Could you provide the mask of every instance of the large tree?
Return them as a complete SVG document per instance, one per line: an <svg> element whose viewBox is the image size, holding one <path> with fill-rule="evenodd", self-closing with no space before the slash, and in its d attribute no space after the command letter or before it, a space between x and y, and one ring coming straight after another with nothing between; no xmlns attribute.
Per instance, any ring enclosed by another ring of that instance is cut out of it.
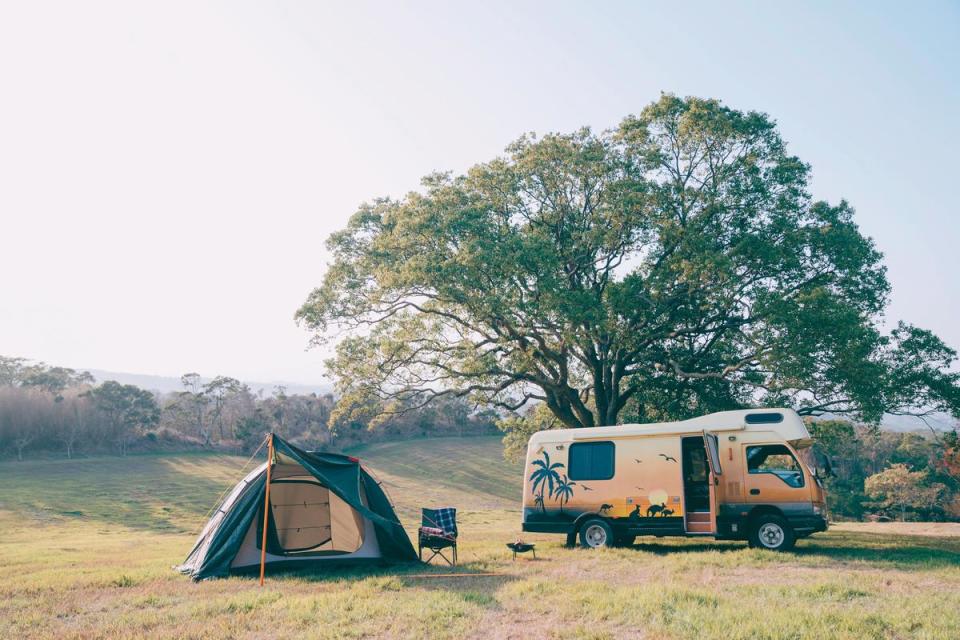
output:
<svg viewBox="0 0 960 640"><path fill-rule="evenodd" d="M452 394L515 410L531 400L542 402L562 424L575 427L614 424L625 419L660 419L756 404L791 405L807 413L845 413L876 422L884 412L919 413L960 408L958 376L948 370L956 354L931 333L903 324L884 334L879 323L890 291L879 251L858 231L850 205L813 201L808 190L810 167L789 153L772 120L764 114L733 110L716 101L665 95L612 131L525 136L509 146L505 156L472 168L464 175L437 174L424 178L422 191L366 204L327 242L334 262L296 315L318 342L337 339L336 355L328 363L342 394L339 413L372 406L385 415Z"/></svg>

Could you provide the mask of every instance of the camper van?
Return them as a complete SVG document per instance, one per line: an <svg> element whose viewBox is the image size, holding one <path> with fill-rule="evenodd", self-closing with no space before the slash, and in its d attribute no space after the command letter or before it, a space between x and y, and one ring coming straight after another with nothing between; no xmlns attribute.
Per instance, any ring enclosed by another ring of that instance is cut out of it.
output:
<svg viewBox="0 0 960 640"><path fill-rule="evenodd" d="M789 550L798 538L828 529L824 490L821 479L825 469L810 461L811 436L797 412L789 409L758 409L721 412L679 422L540 431L529 440L525 470L522 531L565 534L572 546L578 537L581 545L590 548L631 544L637 535L694 536L747 540L751 546L773 550Z"/></svg>

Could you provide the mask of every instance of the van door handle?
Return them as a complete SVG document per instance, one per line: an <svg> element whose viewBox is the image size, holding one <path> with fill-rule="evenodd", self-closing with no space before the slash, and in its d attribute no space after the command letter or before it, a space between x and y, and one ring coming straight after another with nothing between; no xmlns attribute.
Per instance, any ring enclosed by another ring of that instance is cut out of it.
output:
<svg viewBox="0 0 960 640"><path fill-rule="evenodd" d="M749 493L752 495L758 495L760 494L760 490L755 488L752 489L751 488Z"/></svg>

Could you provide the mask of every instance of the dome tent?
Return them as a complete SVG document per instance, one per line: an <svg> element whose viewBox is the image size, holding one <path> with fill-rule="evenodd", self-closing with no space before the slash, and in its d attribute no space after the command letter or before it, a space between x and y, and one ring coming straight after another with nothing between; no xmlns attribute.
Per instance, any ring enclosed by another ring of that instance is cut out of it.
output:
<svg viewBox="0 0 960 640"><path fill-rule="evenodd" d="M256 569L263 561L266 566L310 566L320 569L335 563L350 562L413 561L416 553L389 500L379 485L355 458L344 455L303 451L271 433L268 460L242 479L220 504L202 531L188 557L178 570L198 580ZM264 536L264 504L269 503L266 531Z"/></svg>

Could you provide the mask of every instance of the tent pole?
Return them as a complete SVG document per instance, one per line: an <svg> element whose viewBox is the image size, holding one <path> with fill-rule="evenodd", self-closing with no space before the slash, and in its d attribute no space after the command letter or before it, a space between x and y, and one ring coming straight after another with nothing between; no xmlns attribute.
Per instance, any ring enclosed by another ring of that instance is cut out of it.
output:
<svg viewBox="0 0 960 640"><path fill-rule="evenodd" d="M271 470L274 456L273 443L273 434L268 434L268 456L266 472L266 482L264 508L263 528L261 549L260 572L259 582L260 586L264 586L266 548L267 542L267 532L269 516L269 502L271 478Z"/></svg>

